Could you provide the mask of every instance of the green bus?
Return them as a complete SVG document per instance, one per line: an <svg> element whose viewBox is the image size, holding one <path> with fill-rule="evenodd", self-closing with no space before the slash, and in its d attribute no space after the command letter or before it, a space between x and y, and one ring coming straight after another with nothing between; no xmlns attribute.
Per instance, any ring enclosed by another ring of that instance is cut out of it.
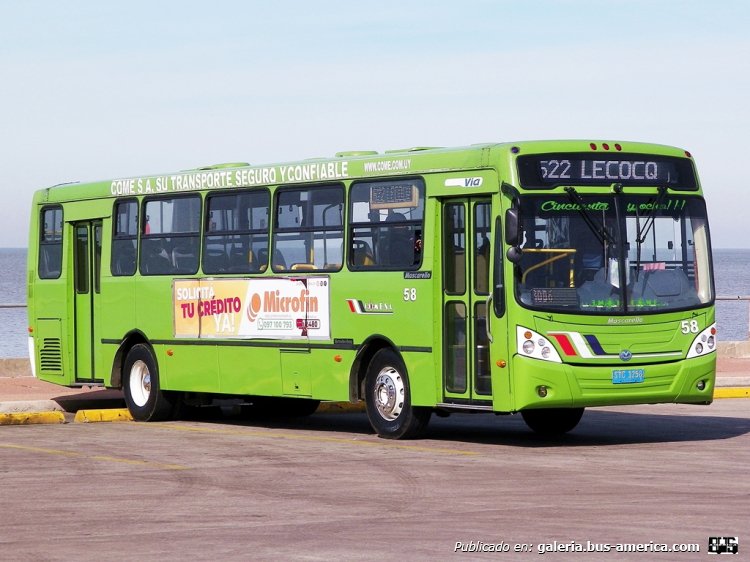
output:
<svg viewBox="0 0 750 562"><path fill-rule="evenodd" d="M631 142L565 140L487 144L458 148L417 147L403 150L342 152L333 157L259 166L242 163L219 164L181 172L50 187L36 192L33 200L28 259L29 348L33 370L40 379L68 386L97 385L120 389L135 420L162 420L174 416L183 405L201 405L217 398L241 399L253 410L300 416L314 412L320 401L363 403L375 432L387 438L417 437L433 413L474 412L521 415L532 431L561 434L575 428L586 407L655 403L712 403L717 348L711 249L705 202L691 153L674 147Z"/></svg>

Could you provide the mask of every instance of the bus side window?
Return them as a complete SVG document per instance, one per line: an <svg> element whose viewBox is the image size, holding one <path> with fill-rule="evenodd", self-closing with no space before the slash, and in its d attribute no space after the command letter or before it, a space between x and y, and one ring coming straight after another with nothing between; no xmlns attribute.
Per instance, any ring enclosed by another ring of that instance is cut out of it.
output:
<svg viewBox="0 0 750 562"><path fill-rule="evenodd" d="M114 232L112 241L111 262L111 272L113 276L129 276L134 274L136 270L138 217L138 204L136 200L117 201L115 208Z"/></svg>
<svg viewBox="0 0 750 562"><path fill-rule="evenodd" d="M62 244L63 222L63 211L61 207L48 207L41 210L41 222L39 246L39 253L38 274L41 279L56 279L60 277L62 266Z"/></svg>
<svg viewBox="0 0 750 562"><path fill-rule="evenodd" d="M424 184L422 180L413 178L364 182L357 182L352 185L350 193L349 230L350 245L348 255L348 264L351 270L417 270L421 264L423 247Z"/></svg>
<svg viewBox="0 0 750 562"><path fill-rule="evenodd" d="M148 275L179 274L192 275L197 272L200 247L200 232L201 200L199 195L190 195L150 199L146 200L143 213L146 217L142 224L140 267L143 274Z"/></svg>
<svg viewBox="0 0 750 562"><path fill-rule="evenodd" d="M206 202L207 206L203 252L203 272L208 274L221 273L253 273L265 270L267 263L261 255L267 256L270 203L270 192L266 189L253 189L230 194L208 195Z"/></svg>
<svg viewBox="0 0 750 562"><path fill-rule="evenodd" d="M275 226L272 247L271 263L273 271L335 271L341 268L343 252L343 224L344 190L340 185L331 185L300 189L283 189L278 192L275 213Z"/></svg>
<svg viewBox="0 0 750 562"><path fill-rule="evenodd" d="M495 226L495 243L496 253L494 263L492 264L493 270L493 292L492 290L494 312L497 317L501 317L504 315L506 306L505 299L504 283L503 258L503 254L502 250L503 246L502 231L503 233L501 218L497 216Z"/></svg>

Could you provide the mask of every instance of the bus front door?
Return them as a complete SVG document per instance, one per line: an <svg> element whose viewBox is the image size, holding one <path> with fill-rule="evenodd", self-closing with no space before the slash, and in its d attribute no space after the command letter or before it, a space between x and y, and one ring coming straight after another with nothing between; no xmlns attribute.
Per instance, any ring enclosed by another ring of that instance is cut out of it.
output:
<svg viewBox="0 0 750 562"><path fill-rule="evenodd" d="M95 327L100 295L102 228L102 221L86 221L73 224L75 245L74 250L74 265L73 288L74 293L75 355L76 381L80 383L93 382L104 382L95 376L95 340L96 332Z"/></svg>
<svg viewBox="0 0 750 562"><path fill-rule="evenodd" d="M487 332L487 304L489 295L491 226L491 199L468 199L446 200L442 207L443 307L443 386L445 403L490 409L492 404L492 392L489 361L489 344Z"/></svg>

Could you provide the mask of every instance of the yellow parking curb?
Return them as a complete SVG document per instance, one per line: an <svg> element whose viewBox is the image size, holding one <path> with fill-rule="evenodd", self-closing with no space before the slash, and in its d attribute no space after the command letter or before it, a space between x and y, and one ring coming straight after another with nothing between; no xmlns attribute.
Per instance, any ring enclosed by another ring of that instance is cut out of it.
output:
<svg viewBox="0 0 750 562"><path fill-rule="evenodd" d="M720 387L714 389L714 398L750 398L750 387Z"/></svg>
<svg viewBox="0 0 750 562"><path fill-rule="evenodd" d="M97 410L78 410L75 416L74 422L81 423L104 422L127 421L134 421L130 413L127 409L99 409Z"/></svg>
<svg viewBox="0 0 750 562"><path fill-rule="evenodd" d="M65 423L64 413L58 411L48 411L44 412L34 412L12 413L6 413L0 414L0 425L16 425L39 424L60 424Z"/></svg>

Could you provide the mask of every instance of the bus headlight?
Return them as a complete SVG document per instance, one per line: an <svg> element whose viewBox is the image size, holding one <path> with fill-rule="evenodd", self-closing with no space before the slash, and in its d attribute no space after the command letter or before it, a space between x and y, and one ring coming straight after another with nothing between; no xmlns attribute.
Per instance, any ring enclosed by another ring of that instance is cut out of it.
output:
<svg viewBox="0 0 750 562"><path fill-rule="evenodd" d="M690 358L702 356L715 351L717 346L716 329L716 324L714 323L696 336L692 342L688 351L686 358Z"/></svg>
<svg viewBox="0 0 750 562"><path fill-rule="evenodd" d="M561 363L562 361L558 353L551 343L548 339L533 331L521 326L517 326L517 353L523 356L553 362Z"/></svg>

